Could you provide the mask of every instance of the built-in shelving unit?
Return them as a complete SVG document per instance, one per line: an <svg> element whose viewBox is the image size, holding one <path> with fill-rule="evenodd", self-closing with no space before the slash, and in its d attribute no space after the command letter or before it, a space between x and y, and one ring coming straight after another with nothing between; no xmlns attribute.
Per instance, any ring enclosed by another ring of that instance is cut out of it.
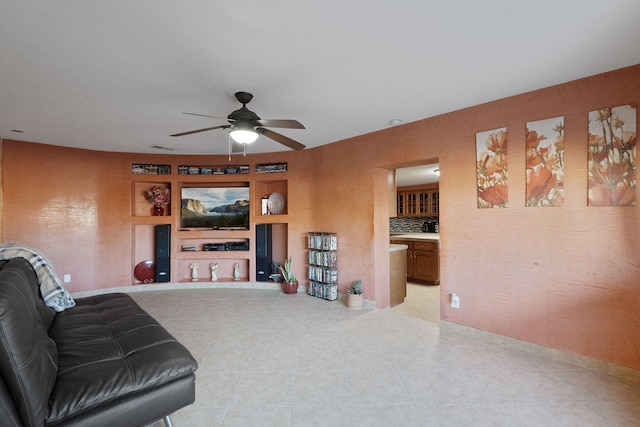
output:
<svg viewBox="0 0 640 427"><path fill-rule="evenodd" d="M132 174L159 175L167 175L171 174L171 166L164 164L132 164Z"/></svg>
<svg viewBox="0 0 640 427"><path fill-rule="evenodd" d="M256 203L251 208L255 217L269 216L268 220L262 219L268 222L274 221L274 216L286 216L288 212L288 207L286 202L288 197L288 181L284 179L276 180L268 180L256 179L254 183L255 199L260 201L260 203ZM264 207L264 203L269 204L270 198L275 193L280 194L284 200L284 204L282 210L276 213L272 212L269 208L265 211Z"/></svg>
<svg viewBox="0 0 640 427"><path fill-rule="evenodd" d="M319 232L310 232L307 236L307 246L309 251L308 264L309 262L308 273L309 279L308 294L317 297L329 300L336 300L338 296L337 283L338 270L337 269L337 234L333 233Z"/></svg>
<svg viewBox="0 0 640 427"><path fill-rule="evenodd" d="M155 206L146 200L144 193L152 187L157 186L163 188L168 188L171 192L171 182L165 180L163 181L159 180L157 176L151 175L147 177L136 177L136 180L132 182L132 192L131 190L132 201L131 205L132 209L131 215L134 217L143 217L154 218L155 223L166 222L166 219L160 220L156 217L152 215L152 209ZM171 216L171 206L170 204L163 207L164 211L164 216Z"/></svg>
<svg viewBox="0 0 640 427"><path fill-rule="evenodd" d="M288 163L270 163L268 164L256 164L255 169L256 174L270 173L287 172L288 170Z"/></svg>
<svg viewBox="0 0 640 427"><path fill-rule="evenodd" d="M248 165L178 165L178 175L238 175L249 174L250 169Z"/></svg>
<svg viewBox="0 0 640 427"><path fill-rule="evenodd" d="M255 233L255 224L278 223L278 255L287 254L288 192L287 163L226 165L173 164L169 165L152 165L144 163L132 164L131 187L131 231L132 247L131 284L142 283L133 276L134 266L143 261L155 259L154 226L160 224L171 224L171 279L172 283L192 282L192 264L198 264L198 283L211 281L210 263L218 263L216 274L218 282L240 281L249 282L256 276ZM232 187L235 185L249 187L249 229L237 229L184 228L180 225L181 191L182 187ZM145 199L144 192L154 186L170 189L171 203L165 206L164 216L152 216L152 205ZM267 199L277 192L280 210L276 213L262 211L263 199ZM234 263L239 266L239 280L234 280ZM205 250L205 244L212 248L218 250Z"/></svg>

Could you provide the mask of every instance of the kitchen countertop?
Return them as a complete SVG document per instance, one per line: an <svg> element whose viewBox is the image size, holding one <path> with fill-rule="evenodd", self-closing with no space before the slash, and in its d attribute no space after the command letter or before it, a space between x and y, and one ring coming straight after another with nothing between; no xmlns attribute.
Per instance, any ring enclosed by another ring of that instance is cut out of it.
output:
<svg viewBox="0 0 640 427"><path fill-rule="evenodd" d="M408 246L407 245L397 244L390 244L390 252L392 252L402 250L407 250L408 248Z"/></svg>
<svg viewBox="0 0 640 427"><path fill-rule="evenodd" d="M390 234L390 240L397 240L418 241L439 241L440 239L439 233L413 232L415 233L408 233Z"/></svg>

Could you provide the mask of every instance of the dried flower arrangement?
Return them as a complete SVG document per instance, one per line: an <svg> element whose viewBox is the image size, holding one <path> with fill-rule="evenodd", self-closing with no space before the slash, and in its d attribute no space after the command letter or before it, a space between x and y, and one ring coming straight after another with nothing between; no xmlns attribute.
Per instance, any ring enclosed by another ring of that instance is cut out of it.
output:
<svg viewBox="0 0 640 427"><path fill-rule="evenodd" d="M148 202L153 204L156 206L161 206L166 205L170 203L170 189L161 187L156 185L152 187L144 192L145 197Z"/></svg>

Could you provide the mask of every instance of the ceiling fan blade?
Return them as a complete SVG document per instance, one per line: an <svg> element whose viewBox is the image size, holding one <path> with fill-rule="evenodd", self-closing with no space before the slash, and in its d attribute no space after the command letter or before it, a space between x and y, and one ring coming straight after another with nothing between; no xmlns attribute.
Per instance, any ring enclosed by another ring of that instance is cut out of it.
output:
<svg viewBox="0 0 640 427"><path fill-rule="evenodd" d="M296 141L285 136L265 128L259 127L255 130L265 136L290 148L296 150L301 150L305 148L304 145Z"/></svg>
<svg viewBox="0 0 640 427"><path fill-rule="evenodd" d="M183 114L190 115L205 117L218 119L222 119L225 120L224 118L213 116L200 114L194 113L183 112Z"/></svg>
<svg viewBox="0 0 640 427"><path fill-rule="evenodd" d="M228 128L231 126L229 125L222 125L220 126L210 127L184 132L170 135L170 136L175 137L181 136L198 133L216 129L223 128Z"/></svg>
<svg viewBox="0 0 640 427"><path fill-rule="evenodd" d="M296 120L276 119L261 119L256 121L263 126L269 127L284 128L301 129L305 129L304 125Z"/></svg>

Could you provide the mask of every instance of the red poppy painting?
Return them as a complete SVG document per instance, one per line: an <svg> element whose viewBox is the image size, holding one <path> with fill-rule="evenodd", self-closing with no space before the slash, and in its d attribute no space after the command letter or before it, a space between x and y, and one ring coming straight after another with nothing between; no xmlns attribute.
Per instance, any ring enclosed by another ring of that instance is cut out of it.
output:
<svg viewBox="0 0 640 427"><path fill-rule="evenodd" d="M531 207L554 206L563 206L564 160L564 117L555 118L526 123L526 206Z"/></svg>
<svg viewBox="0 0 640 427"><path fill-rule="evenodd" d="M478 208L503 208L508 206L507 163L507 133L506 128L502 128L489 131L476 133L476 151L477 157L476 161L477 175L477 198Z"/></svg>
<svg viewBox="0 0 640 427"><path fill-rule="evenodd" d="M619 206L636 204L636 109L629 105L596 110L589 113L588 172L588 206Z"/></svg>

